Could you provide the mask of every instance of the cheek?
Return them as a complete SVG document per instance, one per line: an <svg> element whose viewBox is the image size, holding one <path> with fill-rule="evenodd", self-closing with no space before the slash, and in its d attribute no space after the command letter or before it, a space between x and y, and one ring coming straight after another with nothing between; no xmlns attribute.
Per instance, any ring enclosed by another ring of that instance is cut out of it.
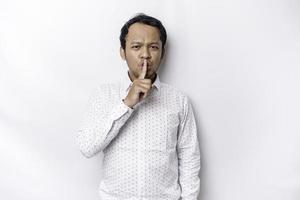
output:
<svg viewBox="0 0 300 200"><path fill-rule="evenodd" d="M136 60L135 56L131 54L127 54L126 59L128 63L134 63Z"/></svg>
<svg viewBox="0 0 300 200"><path fill-rule="evenodd" d="M156 65L159 65L161 60L161 56L159 55L155 55L154 59L153 60Z"/></svg>
<svg viewBox="0 0 300 200"><path fill-rule="evenodd" d="M153 58L157 61L155 62L159 62L161 58L162 52L160 51L158 52L153 52L152 57L153 55Z"/></svg>

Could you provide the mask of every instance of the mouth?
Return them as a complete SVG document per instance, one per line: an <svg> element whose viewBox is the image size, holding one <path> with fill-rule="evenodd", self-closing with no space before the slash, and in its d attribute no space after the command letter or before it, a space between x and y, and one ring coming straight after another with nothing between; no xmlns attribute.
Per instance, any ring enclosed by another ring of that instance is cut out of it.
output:
<svg viewBox="0 0 300 200"><path fill-rule="evenodd" d="M147 65L147 72L151 70L151 66ZM144 65L139 65L139 69L142 70L143 66Z"/></svg>
<svg viewBox="0 0 300 200"><path fill-rule="evenodd" d="M138 65L141 69L143 67L144 61L143 61L139 63ZM151 67L151 62L147 61L147 68Z"/></svg>

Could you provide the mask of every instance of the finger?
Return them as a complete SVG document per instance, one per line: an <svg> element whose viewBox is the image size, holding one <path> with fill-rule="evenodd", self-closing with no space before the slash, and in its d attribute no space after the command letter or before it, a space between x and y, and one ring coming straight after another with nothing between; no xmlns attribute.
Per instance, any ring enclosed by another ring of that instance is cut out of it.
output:
<svg viewBox="0 0 300 200"><path fill-rule="evenodd" d="M144 99L148 96L150 96L148 95L152 92L152 88L154 87L152 87L144 93L143 99Z"/></svg>
<svg viewBox="0 0 300 200"><path fill-rule="evenodd" d="M148 96L148 92L145 92L143 96L143 100L144 99Z"/></svg>
<svg viewBox="0 0 300 200"><path fill-rule="evenodd" d="M140 86L137 87L137 91L140 92L144 93L148 91L149 90L147 86L138 85Z"/></svg>
<svg viewBox="0 0 300 200"><path fill-rule="evenodd" d="M139 75L139 79L144 79L146 75L147 69L147 60L145 59L143 63L142 70L141 74Z"/></svg>
<svg viewBox="0 0 300 200"><path fill-rule="evenodd" d="M141 91L139 94L139 96L140 100L145 98L147 95L147 91L145 90L146 91Z"/></svg>
<svg viewBox="0 0 300 200"><path fill-rule="evenodd" d="M139 91L145 92L145 89L147 91L152 89L153 86L154 85L141 83L135 86L138 90Z"/></svg>
<svg viewBox="0 0 300 200"><path fill-rule="evenodd" d="M146 84L151 84L151 82L152 84L151 79L139 79L138 78L139 82Z"/></svg>
<svg viewBox="0 0 300 200"><path fill-rule="evenodd" d="M145 83L140 83L139 85L145 88L145 89L149 89L147 90L151 89L151 84Z"/></svg>
<svg viewBox="0 0 300 200"><path fill-rule="evenodd" d="M146 84L151 85L152 83L151 84L151 79L135 79L133 82L133 86L141 84Z"/></svg>

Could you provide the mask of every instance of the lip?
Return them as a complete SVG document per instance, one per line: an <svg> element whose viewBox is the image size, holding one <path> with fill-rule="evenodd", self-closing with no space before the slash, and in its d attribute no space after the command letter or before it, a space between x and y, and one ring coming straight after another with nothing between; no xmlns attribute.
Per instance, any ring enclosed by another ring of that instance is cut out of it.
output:
<svg viewBox="0 0 300 200"><path fill-rule="evenodd" d="M147 64L147 70L149 70L150 69L152 65ZM143 64L138 65L139 68L142 68L143 66Z"/></svg>
<svg viewBox="0 0 300 200"><path fill-rule="evenodd" d="M143 67L144 61L143 61L138 64L139 67ZM147 61L147 67L151 66L151 62Z"/></svg>
<svg viewBox="0 0 300 200"><path fill-rule="evenodd" d="M147 65L147 70L148 72L151 68L151 66L149 65ZM142 69L143 67L143 65L139 65L139 68Z"/></svg>

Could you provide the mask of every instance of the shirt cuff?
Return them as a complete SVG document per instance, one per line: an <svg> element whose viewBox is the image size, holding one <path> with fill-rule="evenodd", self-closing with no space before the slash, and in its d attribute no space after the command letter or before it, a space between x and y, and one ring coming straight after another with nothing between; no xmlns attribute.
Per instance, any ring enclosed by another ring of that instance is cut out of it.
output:
<svg viewBox="0 0 300 200"><path fill-rule="evenodd" d="M122 104L131 110L132 110L134 109L130 107L125 104L124 99L122 99Z"/></svg>
<svg viewBox="0 0 300 200"><path fill-rule="evenodd" d="M122 99L121 102L116 105L115 106L112 111L111 116L114 120L118 119L128 112L129 116L133 111L134 109L127 106L123 101Z"/></svg>

